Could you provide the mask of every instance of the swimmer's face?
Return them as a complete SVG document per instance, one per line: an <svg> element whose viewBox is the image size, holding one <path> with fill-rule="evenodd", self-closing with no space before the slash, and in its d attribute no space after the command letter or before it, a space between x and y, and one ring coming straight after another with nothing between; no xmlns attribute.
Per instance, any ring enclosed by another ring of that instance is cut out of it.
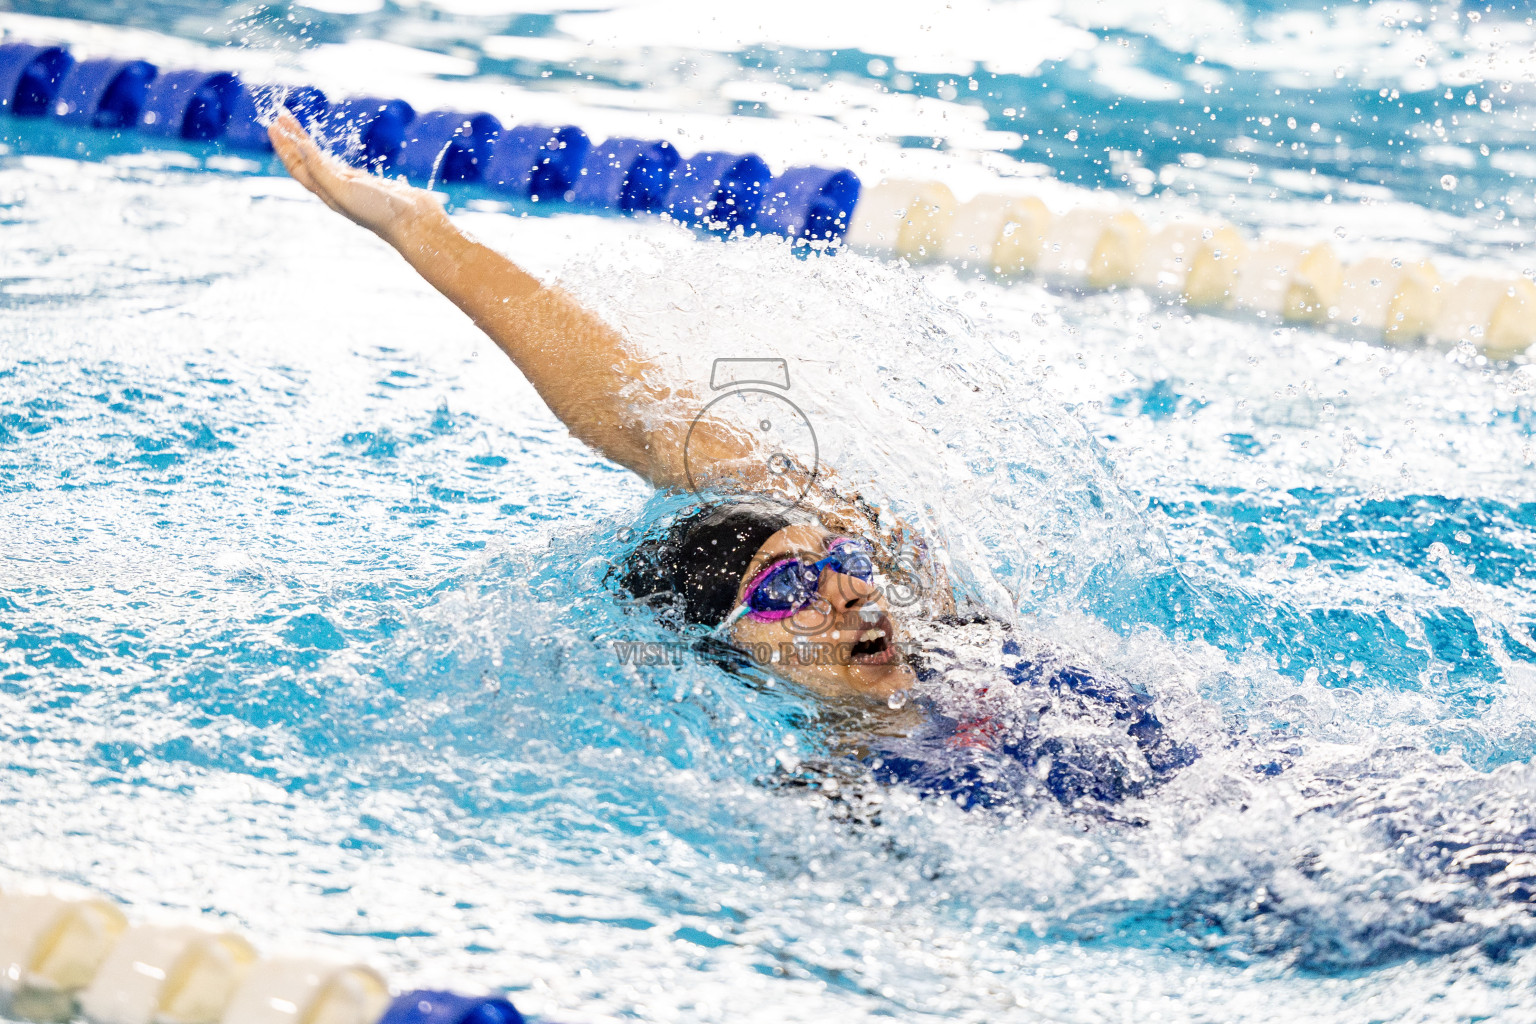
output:
<svg viewBox="0 0 1536 1024"><path fill-rule="evenodd" d="M821 572L814 601L788 618L764 621L748 615L732 625L731 638L776 674L828 696L859 696L884 699L911 686L916 676L899 649L900 634L876 583L827 568ZM797 556L812 563L828 555L828 543L839 536L816 524L791 525L770 536L758 549L738 585L736 598L739 606L747 585L762 569L778 561ZM764 662L759 655L772 651L777 658Z"/></svg>

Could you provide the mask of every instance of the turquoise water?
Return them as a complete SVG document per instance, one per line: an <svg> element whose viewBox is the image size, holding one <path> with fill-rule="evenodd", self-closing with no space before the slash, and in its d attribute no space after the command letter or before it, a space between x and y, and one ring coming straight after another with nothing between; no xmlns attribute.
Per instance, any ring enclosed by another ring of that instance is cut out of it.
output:
<svg viewBox="0 0 1536 1024"><path fill-rule="evenodd" d="M1536 644L1527 563L1536 545L1532 379L1525 362L1490 364L1470 348L1392 348L1335 332L1192 314L1137 292L1086 295L885 264L857 253L803 260L763 240L725 246L652 221L512 216L482 195L454 195L464 226L577 293L695 380L717 355L782 355L830 463L943 540L963 591L1093 666L1155 692L1166 727L1205 756L1134 810L1142 827L1095 823L1042 806L994 816L889 791L877 827L847 824L824 799L760 782L818 752L834 717L786 687L753 687L709 664L621 666L610 642L666 636L602 587L623 530L654 522L671 504L572 440L506 360L388 251L253 163L5 123L0 171L0 728L1 878L85 884L126 902L137 917L211 915L274 951L309 947L373 961L398 982L506 987L531 1012L566 1020L1528 1020L1533 915L1464 858L1490 855L1517 876L1531 851ZM1044 190L1091 184L1156 209L1196 205L1256 230L1315 229L1346 252L1416 255L1519 273L1530 258L1530 25L1523 10L1464 6L1195 4L1158 17L1136 7L956 4L915 24L798 7L772 18L677 6L578 12L529 3L327 4L335 11L214 5L0 4L0 28L171 62L201 59L390 90L416 102L565 117L596 132L682 131L680 147L754 146L776 165L811 157L976 182L986 174L1039 175Z"/></svg>

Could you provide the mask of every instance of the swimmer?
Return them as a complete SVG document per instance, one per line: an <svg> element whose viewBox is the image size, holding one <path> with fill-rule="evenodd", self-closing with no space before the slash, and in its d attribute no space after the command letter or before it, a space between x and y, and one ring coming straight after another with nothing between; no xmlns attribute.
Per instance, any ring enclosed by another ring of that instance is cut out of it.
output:
<svg viewBox="0 0 1536 1024"><path fill-rule="evenodd" d="M751 659L767 671L805 687L856 722L831 744L831 758L814 758L773 781L821 790L836 817L877 824L883 786L895 785L968 808L1062 807L1115 828L1146 825L1150 795L1201 756L1164 730L1154 696L1131 684L1086 673L1072 657L997 620L958 617L942 567L924 556L904 567L888 561L895 549L925 550L906 523L881 531L879 512L845 491L832 471L788 476L790 489L805 487L805 502L779 502L786 480L762 472L744 432L709 419L686 436L702 398L649 362L596 314L456 229L431 193L345 166L321 150L286 112L269 131L277 152L292 175L332 208L390 243L416 271L466 313L512 360L577 439L661 489L735 492L736 497L705 500L638 547L622 573L622 585L672 626L736 649L847 651L835 657ZM1423 880L1405 935L1426 924L1485 935L1490 904L1536 904L1536 826L1528 825L1528 791L1423 753L1423 764L1390 780L1297 747L1282 727L1268 741L1236 732L1226 739L1224 787L1239 793L1265 780L1302 795L1300 816L1329 815L1346 836L1377 836L1379 857L1396 867L1370 876ZM1261 884L1262 896L1234 901L1230 916L1203 912L1196 926L1243 928L1251 916L1266 936L1294 910ZM1290 891L1329 862L1325 852L1300 849L1275 891ZM906 572L924 599L895 608L880 580ZM902 698L937 678L921 701Z"/></svg>
<svg viewBox="0 0 1536 1024"><path fill-rule="evenodd" d="M735 495L707 499L636 549L619 581L628 593L657 608L671 627L703 631L740 651L770 652L760 667L830 700L866 710L854 754L891 780L986 805L999 799L995 779L1019 774L974 767L945 771L933 764L994 754L1027 774L1048 762L1044 788L1062 803L1113 802L1138 793L1188 760L1169 745L1143 699L1101 684L1059 659L1022 658L1018 637L1000 638L994 666L1017 689L1047 696L1062 719L1083 712L1084 700L1106 723L1115 741L1085 752L1001 726L995 716L945 718L904 699L945 652L918 652L909 635L925 621L959 621L948 578L912 527L899 520L882 528L880 513L842 485L834 469L765 468L747 434L723 420L694 416L708 401L636 350L612 327L560 288L544 285L509 259L460 232L432 193L346 165L326 153L285 110L268 130L276 152L294 178L336 211L388 243L505 352L576 438L659 489ZM989 784L957 790L944 781L957 773ZM895 608L889 594L914 596Z"/></svg>

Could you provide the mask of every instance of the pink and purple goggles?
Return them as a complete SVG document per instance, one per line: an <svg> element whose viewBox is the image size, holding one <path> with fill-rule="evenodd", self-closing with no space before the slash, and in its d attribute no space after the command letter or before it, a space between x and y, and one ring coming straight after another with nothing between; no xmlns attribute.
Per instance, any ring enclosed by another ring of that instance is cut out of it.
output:
<svg viewBox="0 0 1536 1024"><path fill-rule="evenodd" d="M747 583L741 602L718 628L724 630L744 616L760 621L772 621L787 618L811 604L816 596L821 573L827 568L868 582L874 575L873 553L868 543L847 537L835 537L828 544L828 554L818 561L809 562L797 556L776 561L762 569Z"/></svg>

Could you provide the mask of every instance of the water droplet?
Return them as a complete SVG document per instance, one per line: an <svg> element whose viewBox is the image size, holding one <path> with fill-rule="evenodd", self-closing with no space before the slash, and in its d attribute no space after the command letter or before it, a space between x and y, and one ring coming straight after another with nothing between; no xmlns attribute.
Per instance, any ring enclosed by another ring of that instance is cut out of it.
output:
<svg viewBox="0 0 1536 1024"><path fill-rule="evenodd" d="M1455 175L1445 174L1440 178L1440 185L1444 191L1454 191L1458 184L1458 180Z"/></svg>
<svg viewBox="0 0 1536 1024"><path fill-rule="evenodd" d="M907 704L909 697L908 692L904 690L899 690L892 693L889 697L887 702L890 709L899 709L903 707Z"/></svg>

